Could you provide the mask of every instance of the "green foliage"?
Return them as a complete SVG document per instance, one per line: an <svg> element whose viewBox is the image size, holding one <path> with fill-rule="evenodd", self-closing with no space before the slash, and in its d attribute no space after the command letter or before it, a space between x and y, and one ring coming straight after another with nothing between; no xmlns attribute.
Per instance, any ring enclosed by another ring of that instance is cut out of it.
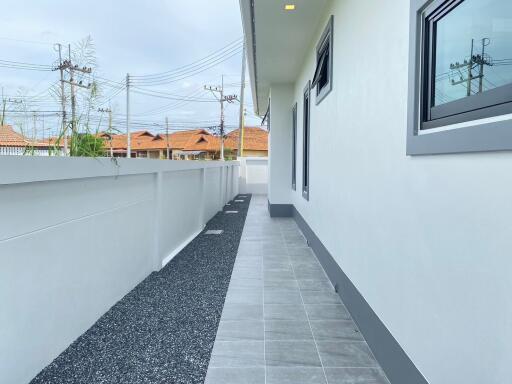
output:
<svg viewBox="0 0 512 384"><path fill-rule="evenodd" d="M76 134L71 137L70 148L70 156L87 157L100 157L105 156L106 150L104 146L104 140L101 138L89 133L82 134Z"/></svg>
<svg viewBox="0 0 512 384"><path fill-rule="evenodd" d="M236 160L236 157L233 150L229 148L225 148L224 151L224 156L225 160L229 161L234 160Z"/></svg>

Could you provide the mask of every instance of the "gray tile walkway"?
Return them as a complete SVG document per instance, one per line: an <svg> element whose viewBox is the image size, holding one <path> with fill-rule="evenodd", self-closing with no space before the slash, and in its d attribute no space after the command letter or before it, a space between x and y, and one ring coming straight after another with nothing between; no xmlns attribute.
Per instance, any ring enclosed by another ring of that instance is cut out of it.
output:
<svg viewBox="0 0 512 384"><path fill-rule="evenodd" d="M268 216L266 196L253 196L251 202L230 283L205 383L212 384L389 384L364 339L338 295L334 291L322 268L293 219L273 219Z"/></svg>

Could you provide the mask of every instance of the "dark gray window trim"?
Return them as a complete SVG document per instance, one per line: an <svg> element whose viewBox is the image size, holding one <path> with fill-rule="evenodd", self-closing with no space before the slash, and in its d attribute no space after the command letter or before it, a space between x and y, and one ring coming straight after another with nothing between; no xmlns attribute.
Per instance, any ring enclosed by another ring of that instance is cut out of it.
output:
<svg viewBox="0 0 512 384"><path fill-rule="evenodd" d="M333 37L334 17L335 16L331 15L328 23L317 45L316 50L316 60L317 66L321 55L321 51L325 44L329 43L329 59L327 64L328 66L328 71L329 83L321 91L317 83L315 87L316 97L316 105L319 105L333 89Z"/></svg>
<svg viewBox="0 0 512 384"><path fill-rule="evenodd" d="M296 165L297 143L297 128L298 120L297 122L298 117L297 112L297 104L296 102L292 108L292 165L292 188L295 192L296 188L296 171L297 167Z"/></svg>
<svg viewBox="0 0 512 384"><path fill-rule="evenodd" d="M308 81L303 93L303 156L302 163L303 167L302 178L302 194L303 198L309 201L310 172L310 133L311 127L310 123L311 111L311 81ZM306 99L307 101L307 111L306 108Z"/></svg>
<svg viewBox="0 0 512 384"><path fill-rule="evenodd" d="M508 120L485 123L474 121L474 125L462 128L452 129L440 132L434 132L428 133L428 129L421 131L425 134L419 134L420 129L423 98L421 85L423 77L422 69L423 47L423 19L425 9L438 0L411 0L410 29L409 87L408 104L407 155L418 155L441 154L472 152L497 151L512 150L512 121ZM505 104L495 111L497 116L512 113L512 109ZM488 116L480 114L476 111L471 114L472 119L477 120ZM443 125L455 124L460 121L448 118Z"/></svg>

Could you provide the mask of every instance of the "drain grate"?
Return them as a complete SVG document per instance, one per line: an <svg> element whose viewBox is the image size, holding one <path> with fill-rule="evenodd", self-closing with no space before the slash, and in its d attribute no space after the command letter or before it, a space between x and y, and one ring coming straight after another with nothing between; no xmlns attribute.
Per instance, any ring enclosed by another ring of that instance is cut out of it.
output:
<svg viewBox="0 0 512 384"><path fill-rule="evenodd" d="M220 235L225 231L221 230L207 230L205 233L205 235Z"/></svg>
<svg viewBox="0 0 512 384"><path fill-rule="evenodd" d="M236 214L240 211L225 211L226 214Z"/></svg>

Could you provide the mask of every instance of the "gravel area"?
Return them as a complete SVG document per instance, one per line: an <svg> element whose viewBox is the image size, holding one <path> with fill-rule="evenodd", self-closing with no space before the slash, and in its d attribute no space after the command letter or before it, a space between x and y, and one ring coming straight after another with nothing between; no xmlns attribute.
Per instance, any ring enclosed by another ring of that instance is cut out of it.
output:
<svg viewBox="0 0 512 384"><path fill-rule="evenodd" d="M160 384L203 383L205 378L220 319L250 200L250 194L243 203L234 201L223 210L238 210L237 214L218 213L207 225L204 231L189 244L161 271L153 273L117 303L87 331L32 380L30 384L107 383L132 384L139 383ZM223 229L222 235L204 235L207 229Z"/></svg>

